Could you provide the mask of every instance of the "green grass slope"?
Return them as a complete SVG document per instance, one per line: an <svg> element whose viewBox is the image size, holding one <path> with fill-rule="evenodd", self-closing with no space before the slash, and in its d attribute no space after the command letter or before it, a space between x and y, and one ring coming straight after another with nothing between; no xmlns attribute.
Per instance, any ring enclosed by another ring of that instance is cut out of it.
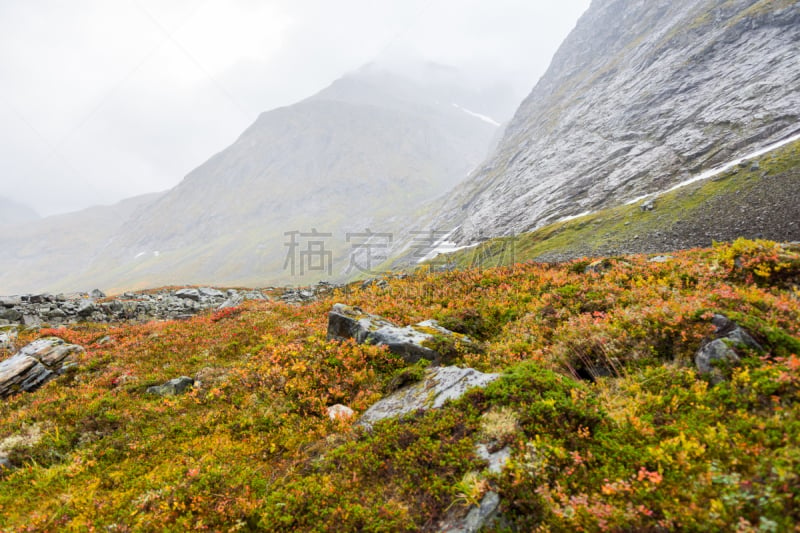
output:
<svg viewBox="0 0 800 533"><path fill-rule="evenodd" d="M113 326L88 325L23 333L21 342L52 334L88 347L78 367L34 393L0 402L0 447L15 468L0 471L0 531L433 531L447 511L474 504L488 489L498 492L506 525L521 530L556 531L601 530L789 531L800 519L800 251L768 242L743 241L679 254L666 263L649 263L644 255L610 259L600 268L585 274L586 260L558 265L534 264L433 274L422 273L301 306L262 301L186 321ZM501 379L437 410L377 423L372 431L326 417L325 407L342 402L360 413L385 394L398 373L419 374L381 347L326 341L327 310L338 300L405 324L431 318L480 342L480 349L452 354L455 363L504 374ZM727 380L713 386L696 372L692 356L712 332L710 317L721 312L748 329L765 351L743 351L741 365L721 369ZM504 472L492 475L474 451L475 442L488 440L513 451ZM203 384L186 395L166 398L145 394L146 387L182 375L196 376ZM610 368L610 375L586 381L587 369Z"/></svg>

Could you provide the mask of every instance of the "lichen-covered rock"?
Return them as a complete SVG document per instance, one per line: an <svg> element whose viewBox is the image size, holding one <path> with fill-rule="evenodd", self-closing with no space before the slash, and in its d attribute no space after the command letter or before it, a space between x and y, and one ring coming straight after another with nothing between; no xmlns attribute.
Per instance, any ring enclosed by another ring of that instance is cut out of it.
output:
<svg viewBox="0 0 800 533"><path fill-rule="evenodd" d="M369 314L357 307L353 307L342 304L335 304L329 315L329 323L327 336L329 340L344 340L352 338L358 343L368 343L376 345L386 345L391 352L401 356L407 363L415 363L421 359L425 359L436 362L441 362L444 354L436 349L436 338L442 338L457 343L471 344L471 340L467 337L448 330L438 325L436 321L430 320L421 322L415 325L400 327L381 317Z"/></svg>
<svg viewBox="0 0 800 533"><path fill-rule="evenodd" d="M10 358L0 363L0 398L4 398L20 392L33 392L49 381L62 373L68 363L74 362L74 356L84 350L81 346L66 343L61 339L54 337L48 337L30 343Z"/></svg>
<svg viewBox="0 0 800 533"><path fill-rule="evenodd" d="M172 379L161 385L150 386L146 390L147 393L162 396L172 396L182 394L194 386L195 381L192 377L182 376L177 378Z"/></svg>
<svg viewBox="0 0 800 533"><path fill-rule="evenodd" d="M454 366L434 368L428 371L422 381L401 389L372 405L362 416L358 422L362 425L369 426L378 421L423 409L440 408L449 400L459 399L469 389L475 387L484 387L493 381L499 378L500 374L485 374L470 368L461 368Z"/></svg>

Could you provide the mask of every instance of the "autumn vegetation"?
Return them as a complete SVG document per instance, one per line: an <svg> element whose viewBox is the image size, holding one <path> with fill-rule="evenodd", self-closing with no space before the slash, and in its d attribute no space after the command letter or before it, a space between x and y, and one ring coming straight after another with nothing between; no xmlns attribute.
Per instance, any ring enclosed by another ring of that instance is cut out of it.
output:
<svg viewBox="0 0 800 533"><path fill-rule="evenodd" d="M522 263L511 266L435 273L423 271L362 289L354 287L308 305L257 302L179 322L80 326L24 332L20 344L49 334L86 347L77 367L33 394L20 394L0 403L0 442L15 437L8 453L13 469L0 470L0 529L12 531L186 531L433 531L448 509L476 504L488 489L500 493L502 520L496 527L527 531L797 531L800 509L800 252L768 241L741 241L677 253L664 263L639 255L555 264ZM377 423L371 430L326 416L326 407L342 403L361 413L402 380L420 379L425 365L410 366L381 347L326 341L327 313L334 302L345 302L404 325L432 318L478 343L450 354L450 363L503 374L502 378L441 408ZM739 348L741 363L720 368L724 379L715 385L695 369L694 354L714 333L711 317L722 313L748 331L765 350ZM503 472L491 475L475 452L475 442L488 440L496 447L511 446L512 456ZM146 393L147 388L185 374L202 382L185 395L162 397Z"/></svg>

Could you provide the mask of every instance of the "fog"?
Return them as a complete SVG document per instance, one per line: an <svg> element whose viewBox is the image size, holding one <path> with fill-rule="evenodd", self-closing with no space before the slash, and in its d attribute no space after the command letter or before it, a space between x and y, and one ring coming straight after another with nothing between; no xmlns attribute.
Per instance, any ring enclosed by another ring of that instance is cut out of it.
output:
<svg viewBox="0 0 800 533"><path fill-rule="evenodd" d="M78 0L74 2L6 0L0 6L0 195L33 207L41 216L66 212L97 204L110 204L129 196L171 188L189 171L232 142L263 111L290 104L313 94L344 74L376 60L398 65L429 61L458 68L475 87L509 84L520 101L544 72L555 50L588 6L590 0L566 0L556 3L525 0L409 0L397 1L351 0L224 0Z"/></svg>

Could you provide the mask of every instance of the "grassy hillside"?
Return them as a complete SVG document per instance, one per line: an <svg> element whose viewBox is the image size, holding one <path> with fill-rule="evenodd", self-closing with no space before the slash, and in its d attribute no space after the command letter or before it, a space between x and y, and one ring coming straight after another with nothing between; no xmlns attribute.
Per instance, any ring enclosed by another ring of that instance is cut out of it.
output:
<svg viewBox="0 0 800 533"><path fill-rule="evenodd" d="M765 241L738 241L734 244L678 253L667 263L651 263L643 255L609 259L586 273L587 260L556 265L536 264L412 276L300 307L266 301L185 321L111 327L90 325L22 334L22 342L53 334L88 347L77 368L37 392L0 402L0 447L7 447L15 469L0 473L0 530L40 531L105 529L111 531L259 530L372 531L433 530L447 510L474 504L489 489L499 492L506 523L525 531L625 530L788 531L800 520L800 252ZM338 300L405 324L431 318L480 342L479 350L451 354L455 363L505 374L501 379L440 409L377 423L371 432L326 417L325 407L342 402L359 413L383 396L398 373L419 374L381 347L325 341L327 310ZM712 336L711 316L722 312L748 330L766 350L745 352L740 366L719 369L727 378L716 386L697 374L692 359L703 340ZM473 447L481 439L512 447L511 462L501 474L489 474ZM147 387L181 375L196 376L204 385L183 396L163 398L144 393Z"/></svg>
<svg viewBox="0 0 800 533"><path fill-rule="evenodd" d="M693 183L654 198L654 210L644 210L640 207L643 202L606 209L581 217L548 225L538 230L513 237L493 239L474 247L437 258L436 263L449 262L461 267L474 265L491 266L506 265L525 260L563 260L588 256L613 255L623 253L661 253L679 249L708 246L714 241L732 241L740 237L793 241L800 241L800 140L715 177Z"/></svg>

